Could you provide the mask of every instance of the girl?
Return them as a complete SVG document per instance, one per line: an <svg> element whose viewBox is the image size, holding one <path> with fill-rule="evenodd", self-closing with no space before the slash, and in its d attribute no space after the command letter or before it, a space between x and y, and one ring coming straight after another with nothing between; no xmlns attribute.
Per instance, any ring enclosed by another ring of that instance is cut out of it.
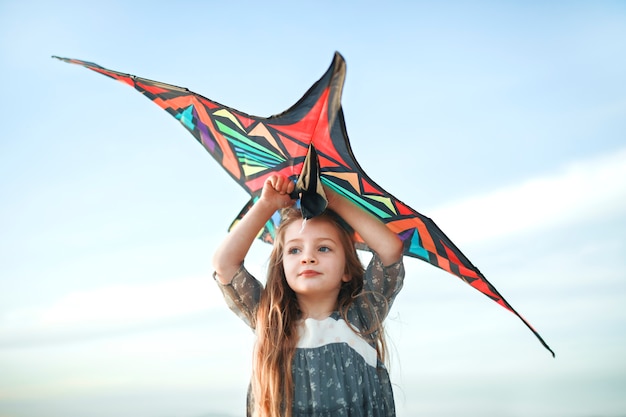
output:
<svg viewBox="0 0 626 417"><path fill-rule="evenodd" d="M260 198L218 248L213 259L216 279L230 308L257 332L251 388L248 397L248 416L261 417L302 416L393 417L395 412L391 385L385 365L385 344L382 322L401 287L404 275L402 260L402 241L382 223L347 200L325 188L329 204L326 212L305 222L289 196L295 184L285 177L274 175L267 179ZM265 288L245 270L243 261L259 231L274 213L281 208L283 217L277 232L269 263ZM366 272L360 262L352 239L353 233L347 227L346 223L359 234L374 253Z"/></svg>

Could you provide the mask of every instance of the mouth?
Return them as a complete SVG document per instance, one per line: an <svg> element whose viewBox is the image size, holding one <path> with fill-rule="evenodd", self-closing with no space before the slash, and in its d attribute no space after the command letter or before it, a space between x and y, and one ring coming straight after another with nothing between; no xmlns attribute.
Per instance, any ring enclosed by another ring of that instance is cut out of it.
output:
<svg viewBox="0 0 626 417"><path fill-rule="evenodd" d="M298 275L302 277L309 278L314 277L320 275L320 273L314 270L303 270L305 271L301 271Z"/></svg>

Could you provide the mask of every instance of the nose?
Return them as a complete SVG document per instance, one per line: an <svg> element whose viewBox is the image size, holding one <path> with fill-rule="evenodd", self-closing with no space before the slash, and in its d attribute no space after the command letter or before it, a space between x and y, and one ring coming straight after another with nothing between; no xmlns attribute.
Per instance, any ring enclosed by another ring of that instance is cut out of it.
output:
<svg viewBox="0 0 626 417"><path fill-rule="evenodd" d="M316 260L315 256L307 252L305 252L302 257L301 259L301 263L304 264L315 264L316 262Z"/></svg>

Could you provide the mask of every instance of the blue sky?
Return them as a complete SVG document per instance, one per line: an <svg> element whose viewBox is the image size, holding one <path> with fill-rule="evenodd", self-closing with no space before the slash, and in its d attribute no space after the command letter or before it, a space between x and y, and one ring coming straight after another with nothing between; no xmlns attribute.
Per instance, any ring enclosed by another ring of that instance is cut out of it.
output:
<svg viewBox="0 0 626 417"><path fill-rule="evenodd" d="M624 417L626 408L626 150L626 3L618 1L578 2L289 2L196 1L162 2L0 1L0 69L4 92L0 140L0 417L78 416L195 417L242 415L253 339L248 329L226 308L211 279L210 256L248 197L174 119L131 89L85 69L49 58L56 55L92 61L105 67L185 87L247 113L266 116L286 110L325 72L335 51L341 52L349 65L343 99L348 131L356 158L374 180L409 205L432 218L558 353L554 360L517 318L452 276L416 260L408 258L406 284L388 320L398 416L575 417ZM269 247L258 242L247 259L248 267L262 277Z"/></svg>

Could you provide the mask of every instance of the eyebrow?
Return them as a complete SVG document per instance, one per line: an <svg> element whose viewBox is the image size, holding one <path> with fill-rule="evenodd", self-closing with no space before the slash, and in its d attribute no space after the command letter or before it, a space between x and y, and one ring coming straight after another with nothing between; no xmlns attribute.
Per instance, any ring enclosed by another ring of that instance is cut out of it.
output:
<svg viewBox="0 0 626 417"><path fill-rule="evenodd" d="M329 237L319 237L321 238L317 238L313 241L316 243L327 241L329 241L335 244L339 243L335 240ZM299 243L303 241L303 239L299 237L284 241L284 246L288 245L289 244Z"/></svg>

